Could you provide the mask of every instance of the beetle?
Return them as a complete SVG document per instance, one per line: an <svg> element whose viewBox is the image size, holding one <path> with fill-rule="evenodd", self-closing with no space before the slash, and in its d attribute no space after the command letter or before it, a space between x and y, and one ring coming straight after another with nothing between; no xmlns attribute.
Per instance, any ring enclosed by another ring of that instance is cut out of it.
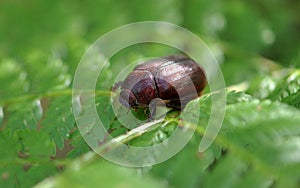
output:
<svg viewBox="0 0 300 188"><path fill-rule="evenodd" d="M125 107L129 109L136 109L142 107L149 107L154 99L159 99L163 101L167 107L179 110L182 110L189 101L201 95L202 92L206 85L206 77L204 71L197 63L187 56L181 55L173 55L164 57L151 60L138 65L134 69L125 79L125 80L118 83L113 87L113 90L121 86L121 90L119 98L119 102Z"/></svg>

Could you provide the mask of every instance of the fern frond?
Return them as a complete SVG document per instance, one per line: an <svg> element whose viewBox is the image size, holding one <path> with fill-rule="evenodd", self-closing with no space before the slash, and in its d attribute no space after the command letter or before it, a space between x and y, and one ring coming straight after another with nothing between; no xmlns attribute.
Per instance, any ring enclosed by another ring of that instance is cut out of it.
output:
<svg viewBox="0 0 300 188"><path fill-rule="evenodd" d="M271 76L268 76L257 79L256 81L252 83L252 85L248 91L248 92L256 97L263 99L268 99L280 101L291 105L299 108L300 79L300 70L298 69L293 69L291 70L283 70L276 72Z"/></svg>

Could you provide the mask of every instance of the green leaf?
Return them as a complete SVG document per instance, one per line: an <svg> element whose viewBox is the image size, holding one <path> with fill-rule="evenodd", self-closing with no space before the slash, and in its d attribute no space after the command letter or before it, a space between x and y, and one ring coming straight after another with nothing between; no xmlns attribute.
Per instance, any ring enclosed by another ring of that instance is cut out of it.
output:
<svg viewBox="0 0 300 188"><path fill-rule="evenodd" d="M149 177L138 177L137 173L134 169L130 169L111 164L108 162L102 160L98 160L97 162L87 166L81 167L79 163L74 162L70 168L60 175L47 179L35 186L36 188L43 187L47 187L51 188L58 187L70 188L93 187L129 187L134 188L143 187L147 188L158 187L166 187L166 185L160 181L155 180Z"/></svg>
<svg viewBox="0 0 300 188"><path fill-rule="evenodd" d="M19 140L17 135L13 134L13 132L9 130L10 131L0 131L0 143L1 147L0 154L1 164L4 164L3 161L13 159L11 158L17 156L19 151L21 148L21 146L19 144Z"/></svg>
<svg viewBox="0 0 300 188"><path fill-rule="evenodd" d="M295 175L294 166L300 166L299 144L300 126L299 128L300 116L300 112L296 109L290 106L276 102L252 100L248 95L240 93L228 92L229 99L226 110L226 115L221 130L212 146L203 153L198 153L198 148L203 131L208 121L210 110L210 99L212 95L204 96L189 103L184 112L192 115L198 105L193 105L193 103L200 103L200 111L201 116L198 123L197 134L185 149L172 159L163 164L154 167L150 172L156 176L168 180L169 183L177 187L239 187L251 182L251 187L267 187L274 183L291 187L295 187L300 177L298 172ZM182 166L180 170L174 168L178 166ZM176 172L185 172L184 175Z"/></svg>
<svg viewBox="0 0 300 188"><path fill-rule="evenodd" d="M27 74L19 64L13 60L7 59L3 59L5 60L0 60L0 81L1 85L0 94L0 103L5 100L19 96L25 93L28 89L28 87Z"/></svg>
<svg viewBox="0 0 300 188"><path fill-rule="evenodd" d="M37 162L33 164L28 163L23 165L19 164L1 164L0 167L0 176L1 174L0 182L2 187L20 187L25 188L34 186L36 184L45 178L45 177L50 176L56 173L57 169L52 163L41 164Z"/></svg>
<svg viewBox="0 0 300 188"><path fill-rule="evenodd" d="M201 135L195 133L194 137L190 141L186 147L171 159L159 165L155 166L151 169L150 173L154 175L158 178L166 179L169 183L171 185L175 187L202 187L206 174L214 167L217 160L221 157L222 151L222 146L214 144L210 147L203 153L198 153L199 146ZM207 123L210 116L211 102L211 98L213 94L209 94L201 97L190 102L185 108L183 117L188 120L191 121L194 115L195 111L199 110L199 104L200 106L200 116L198 122L198 126L206 126ZM250 101L253 99L244 93L240 92L233 92L231 91L227 93L227 104L236 104L243 101Z"/></svg>
<svg viewBox="0 0 300 188"><path fill-rule="evenodd" d="M14 132L10 131L0 131L0 143L1 147L0 154L0 176L1 174L0 182L3 187L30 187L37 183L45 177L53 174L57 171L56 166L50 161L50 157L53 153L55 147L54 143L50 141L49 137L45 133L39 132L35 130L19 130Z"/></svg>
<svg viewBox="0 0 300 188"><path fill-rule="evenodd" d="M12 164L8 165L4 164L1 164L0 167L0 173L1 177L0 180L1 186L6 187L17 187L16 183L16 179L15 176L21 174L23 171L22 166L21 166L17 164Z"/></svg>
<svg viewBox="0 0 300 188"><path fill-rule="evenodd" d="M254 101L249 104L242 103L228 107L227 116L224 121L223 130L226 136L225 141L227 142L229 150L231 149L239 155L244 158L245 162L249 162L253 165L257 172L257 174L266 175L275 179L277 176L279 171L283 171L291 166L296 165L300 163L299 153L298 136L300 133L299 121L300 123L300 114L297 110L286 105L282 105L278 103L272 103L268 101L260 103L258 101ZM296 179L291 178L289 171L288 173L279 175L279 179L283 179L291 184L296 185L298 176Z"/></svg>
<svg viewBox="0 0 300 188"><path fill-rule="evenodd" d="M77 128L73 133L72 132L69 139L71 140L71 145L73 148L67 155L68 157L73 158L78 157L83 154L88 152L90 149L88 145L84 139L83 138L81 134Z"/></svg>
<svg viewBox="0 0 300 188"><path fill-rule="evenodd" d="M15 186L15 173L21 173L22 171L22 167L21 169L20 165L14 163L14 160L18 154L18 153L21 148L17 135L13 134L12 131L1 131L0 134L0 143L1 147L0 152L0 176L1 174L0 182L2 186L7 187L13 187L14 184Z"/></svg>
<svg viewBox="0 0 300 188"><path fill-rule="evenodd" d="M236 157L229 155L226 156L219 160L217 166L213 169L211 173L204 178L206 178L203 187L213 188L214 187L226 188L227 187L233 187L236 185L240 178L245 173L246 175L246 168L245 164L240 161L236 159ZM220 181L220 177L222 177L223 181Z"/></svg>
<svg viewBox="0 0 300 188"><path fill-rule="evenodd" d="M253 95L259 98L264 99L268 99L280 101L296 107L299 107L300 103L299 99L300 85L300 70L298 69L294 69L292 70L282 70L278 72L275 72L272 76L268 76L260 78L259 78L254 82L252 84L248 92Z"/></svg>
<svg viewBox="0 0 300 188"><path fill-rule="evenodd" d="M99 118L100 118L103 125L106 129L107 131L111 126L111 125L115 120L115 114L113 110L113 108L110 101L110 98L106 96L99 96L95 98L96 102L96 106Z"/></svg>
<svg viewBox="0 0 300 188"><path fill-rule="evenodd" d="M29 53L26 59L26 71L28 74L28 79L30 84L29 87L29 91L36 93L66 88L70 83L70 76L68 73L68 69L66 65L62 61L62 60L48 55L38 50L34 50L33 52Z"/></svg>
<svg viewBox="0 0 300 188"><path fill-rule="evenodd" d="M206 170L210 168L210 165L213 165L214 161L221 156L221 148L216 145L211 146L205 153L197 153L199 145L200 137L199 135L195 135L190 141L185 148L173 157L167 161L158 165L154 166L149 170L145 169L145 171L149 173L155 177L162 180L166 180L171 187L180 187L184 188L197 187L201 187L204 178L205 178Z"/></svg>
<svg viewBox="0 0 300 188"><path fill-rule="evenodd" d="M300 108L300 90L296 93L290 94L290 95L280 100L283 102L296 107L299 108Z"/></svg>
<svg viewBox="0 0 300 188"><path fill-rule="evenodd" d="M50 156L54 154L55 149L55 145L53 141L52 142L48 135L43 132L39 132L34 130L20 130L16 132L18 136L22 146L22 150L21 151L28 157L33 160L39 161L37 160L44 158L49 159Z"/></svg>
<svg viewBox="0 0 300 188"><path fill-rule="evenodd" d="M37 129L39 125L39 122L42 117L43 113L42 105L40 100L36 100L32 101L28 101L16 103L13 104L8 106L5 110L5 116L7 116L7 120L4 126L9 129L13 130L24 129Z"/></svg>
<svg viewBox="0 0 300 188"><path fill-rule="evenodd" d="M47 110L45 113L43 120L41 124L41 130L46 133L53 139L55 143L58 148L62 149L64 145L64 140L69 139L71 132L75 125L75 120L72 112L71 97L69 96L62 96L53 99L49 102Z"/></svg>
<svg viewBox="0 0 300 188"><path fill-rule="evenodd" d="M24 188L28 187L32 187L44 179L44 178L55 174L58 170L56 166L50 163L42 164L37 163L27 167L25 166L26 171L22 173L16 173L16 176L18 176L18 185L14 185L17 186L24 187Z"/></svg>

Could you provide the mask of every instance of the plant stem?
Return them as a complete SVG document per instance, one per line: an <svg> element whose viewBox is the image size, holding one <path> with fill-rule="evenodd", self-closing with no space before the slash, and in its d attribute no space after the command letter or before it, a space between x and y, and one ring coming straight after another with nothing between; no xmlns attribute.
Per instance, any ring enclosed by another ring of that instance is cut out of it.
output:
<svg viewBox="0 0 300 188"><path fill-rule="evenodd" d="M51 97L68 96L72 96L73 92L73 90L71 89L64 89L66 90L48 91L50 92L40 93L33 93L21 96L11 99L0 101L0 106L10 105L13 104L28 100L38 99ZM97 96L109 96L114 92L109 91L97 90L93 93Z"/></svg>

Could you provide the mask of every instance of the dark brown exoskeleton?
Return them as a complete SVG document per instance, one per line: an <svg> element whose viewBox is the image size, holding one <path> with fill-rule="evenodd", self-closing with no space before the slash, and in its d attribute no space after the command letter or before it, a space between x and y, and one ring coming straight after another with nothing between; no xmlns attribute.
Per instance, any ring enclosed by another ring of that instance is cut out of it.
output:
<svg viewBox="0 0 300 188"><path fill-rule="evenodd" d="M132 72L128 75L124 81L119 83L121 90L119 101L122 105L129 109L131 108L148 107L153 99L159 99L163 101L167 107L170 107L175 109L182 110L189 101L199 96L203 90L206 84L206 78L204 72L196 62L186 56L180 55L174 55L148 61L136 66ZM119 86L115 86L116 89Z"/></svg>

